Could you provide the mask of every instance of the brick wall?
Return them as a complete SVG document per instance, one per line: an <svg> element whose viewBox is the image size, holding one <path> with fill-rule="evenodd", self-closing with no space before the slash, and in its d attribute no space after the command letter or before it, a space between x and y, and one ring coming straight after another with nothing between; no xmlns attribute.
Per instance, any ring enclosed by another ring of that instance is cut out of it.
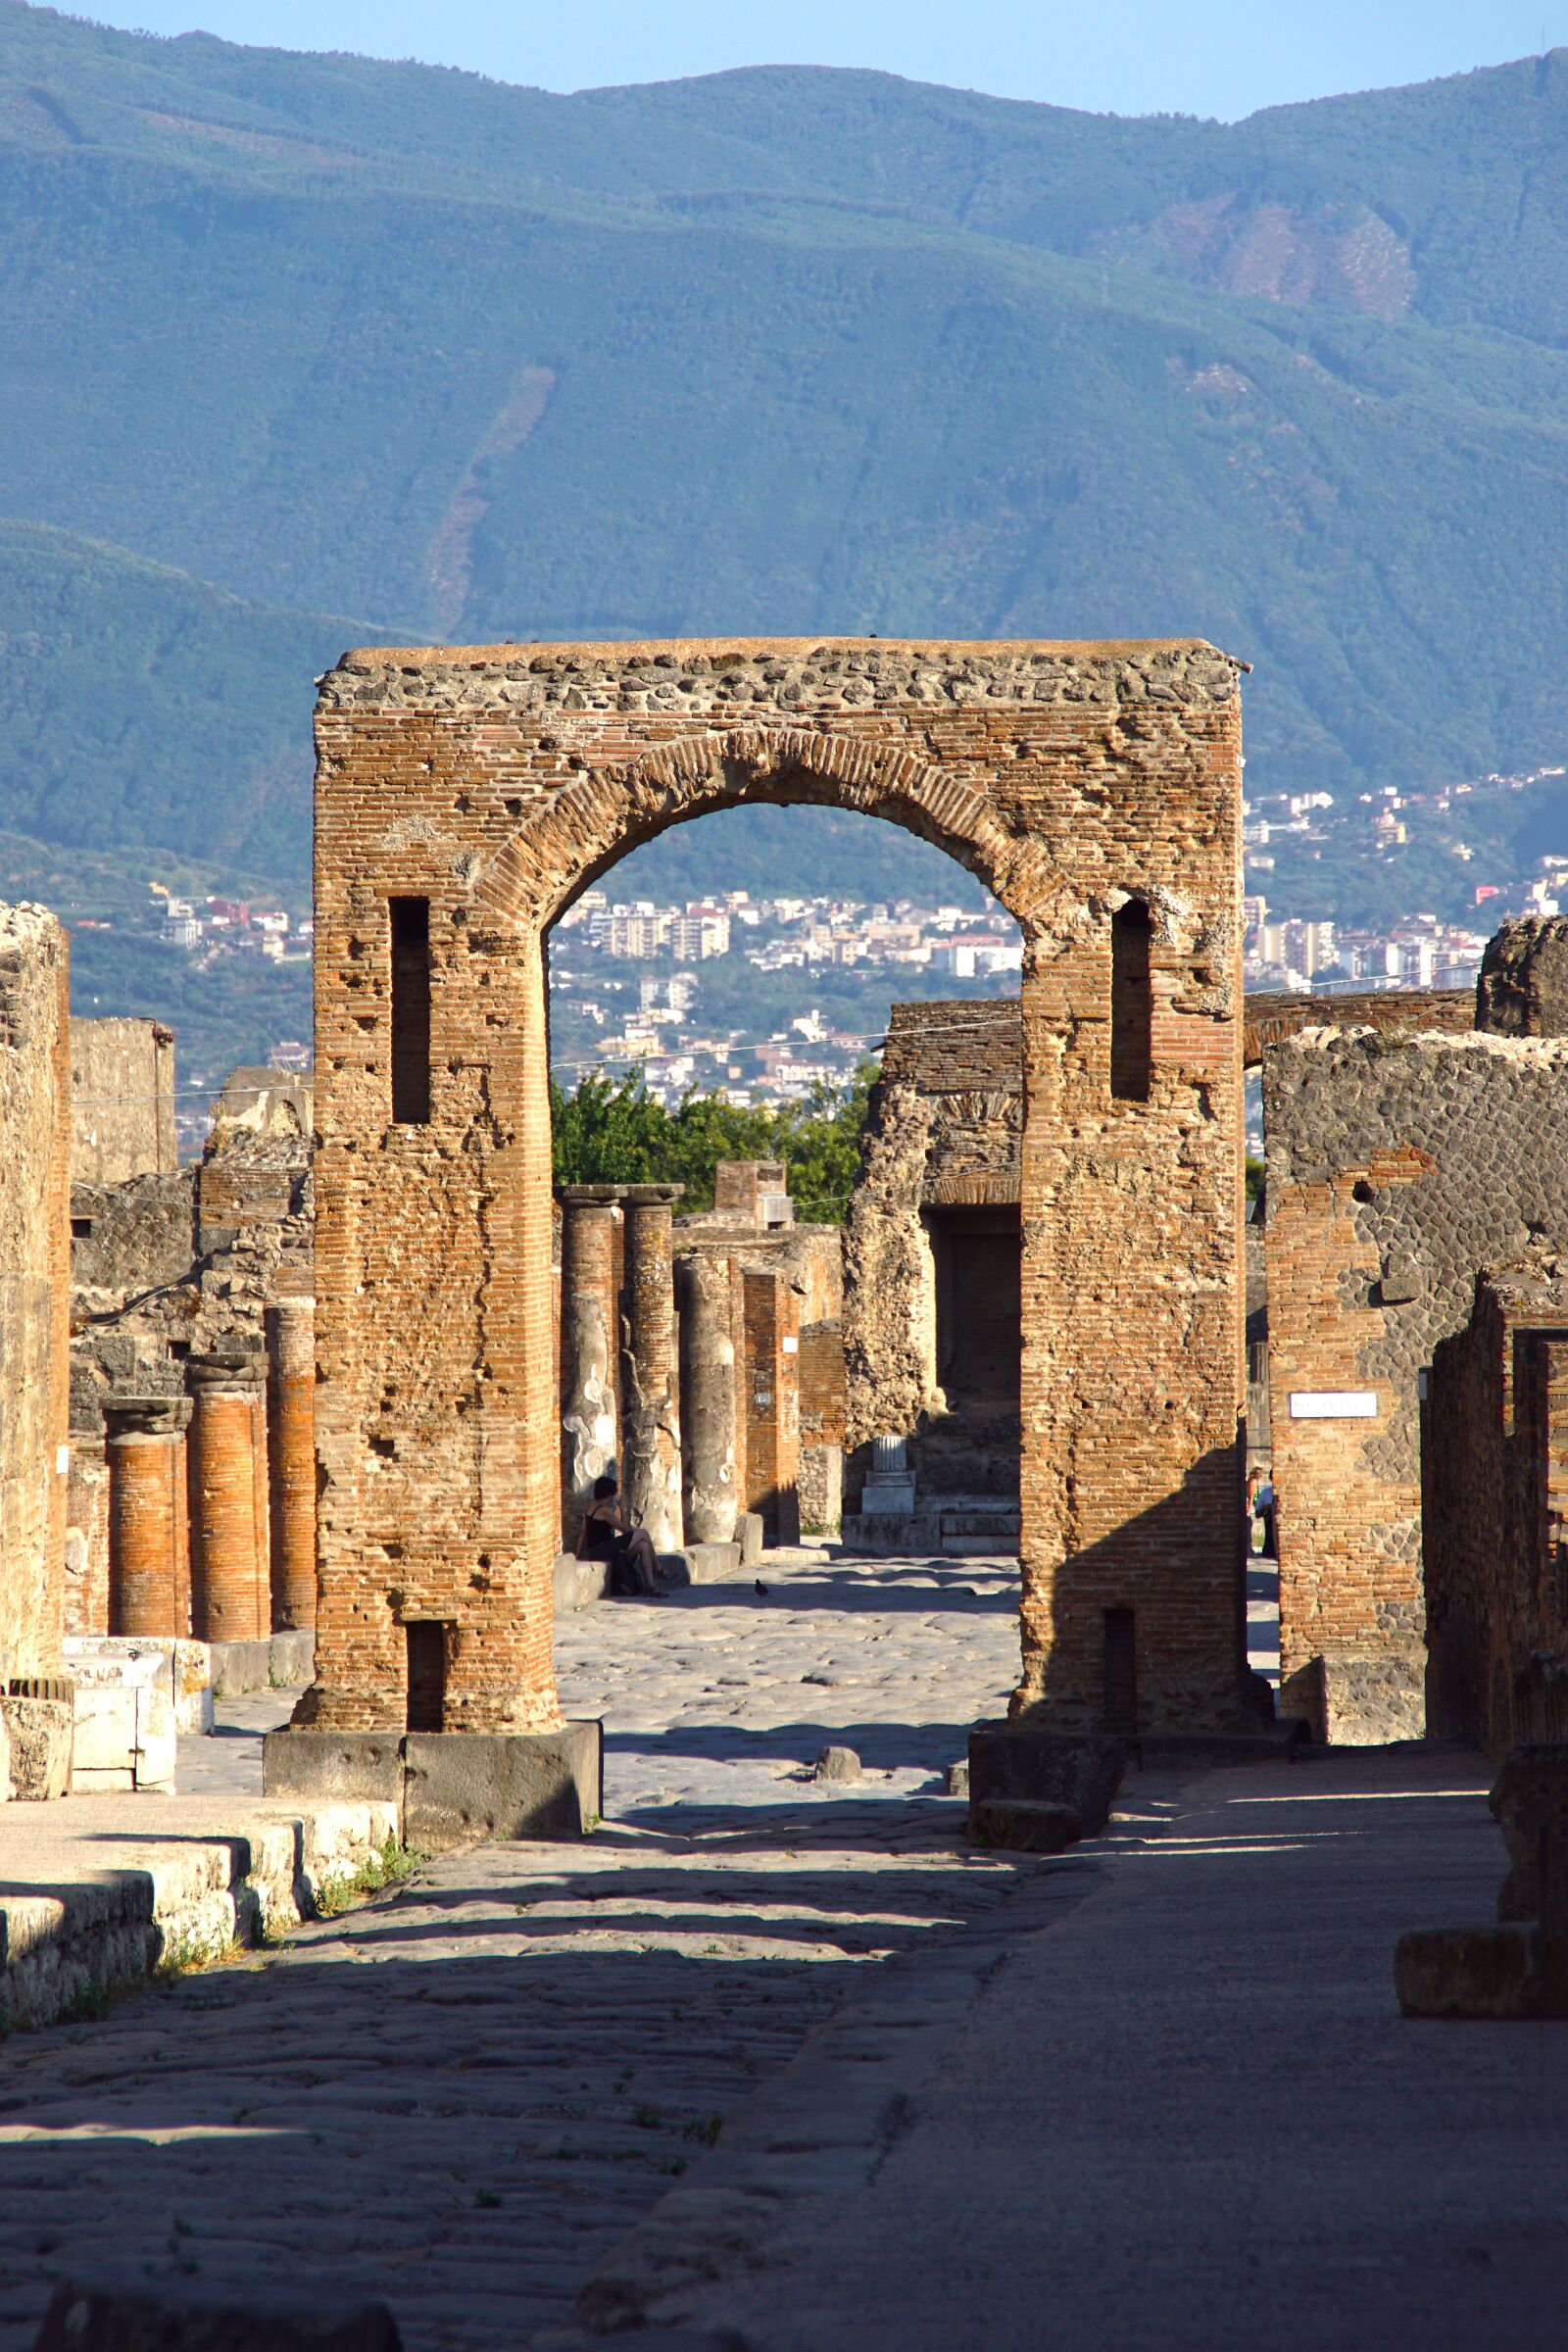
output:
<svg viewBox="0 0 1568 2352"><path fill-rule="evenodd" d="M1470 1320L1435 1348L1422 1426L1421 1479L1429 1649L1427 1684L1429 1727L1434 1737L1464 1737L1501 1756L1517 1740L1563 1735L1560 1729L1528 1720L1532 1653L1568 1654L1568 1266L1540 1252L1520 1265L1478 1275Z"/></svg>
<svg viewBox="0 0 1568 2352"><path fill-rule="evenodd" d="M1279 1502L1283 1710L1312 1719L1319 1733L1353 1741L1420 1734L1424 1721L1426 1664L1418 1384L1438 1346L1469 1318L1477 1270L1505 1261L1531 1238L1568 1248L1568 1164L1541 1144L1568 1116L1568 1046L1480 1036L1392 1036L1321 1030L1270 1049L1264 1058L1267 1209L1265 1233L1272 1463ZM1308 1417L1299 1400L1332 1395L1372 1399L1369 1416Z"/></svg>
<svg viewBox="0 0 1568 2352"><path fill-rule="evenodd" d="M318 1451L322 1588L318 1673L300 1719L325 1726L395 1727L404 1720L404 1620L433 1614L456 1627L445 1700L449 1728L526 1728L555 1721L549 1590L558 1430L551 1363L549 1137L541 935L584 885L670 823L740 803L813 801L882 815L943 844L994 890L1022 929L1023 1671L1018 1697L1064 1724L1099 1718L1106 1610L1135 1607L1145 1723L1235 1720L1241 1675L1238 1413L1240 1402L1240 727L1235 664L1201 643L1100 646L765 642L356 652L322 682L318 710L317 900ZM1151 1085L1146 1102L1111 1099L1108 1007L1112 918L1131 895L1151 908ZM429 1121L393 1121L395 1000L389 900L428 903Z"/></svg>

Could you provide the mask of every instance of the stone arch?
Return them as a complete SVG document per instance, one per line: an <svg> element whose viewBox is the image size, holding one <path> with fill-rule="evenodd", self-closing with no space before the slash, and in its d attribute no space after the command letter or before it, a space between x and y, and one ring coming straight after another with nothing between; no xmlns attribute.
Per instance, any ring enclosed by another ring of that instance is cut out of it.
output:
<svg viewBox="0 0 1568 2352"><path fill-rule="evenodd" d="M941 771L901 749L825 731L789 728L739 728L663 742L630 761L596 767L535 802L524 813L514 835L473 881L473 906L492 922L546 929L619 858L679 822L742 804L819 805L888 819L941 849L977 876L1026 931L1061 908L1062 890L1045 845L1006 826L986 795L958 776Z"/></svg>

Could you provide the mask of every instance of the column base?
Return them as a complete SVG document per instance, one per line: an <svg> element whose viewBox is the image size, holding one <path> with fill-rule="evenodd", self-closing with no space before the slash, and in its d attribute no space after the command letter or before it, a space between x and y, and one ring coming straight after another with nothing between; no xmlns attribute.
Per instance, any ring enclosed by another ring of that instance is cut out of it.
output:
<svg viewBox="0 0 1568 2352"><path fill-rule="evenodd" d="M397 1804L402 1840L420 1852L433 1853L467 1844L524 1838L570 1840L584 1836L601 1815L603 1726L594 1720L569 1723L557 1732L519 1734L330 1732L285 1726L265 1736L263 1791L268 1797L328 1803L377 1798Z"/></svg>

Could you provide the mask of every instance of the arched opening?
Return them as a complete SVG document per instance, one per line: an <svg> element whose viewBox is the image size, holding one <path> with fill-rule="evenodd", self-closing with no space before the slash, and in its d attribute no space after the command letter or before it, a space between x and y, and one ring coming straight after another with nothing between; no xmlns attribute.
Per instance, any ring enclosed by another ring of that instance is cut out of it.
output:
<svg viewBox="0 0 1568 2352"><path fill-rule="evenodd" d="M846 1501L858 1516L870 1432L906 1435L934 1458L920 1463L921 1495L987 1485L1001 1497L995 1548L1017 1550L1021 1319L1015 1115L1002 1122L993 1202L976 1213L929 1199L923 1163L911 1164L906 1199L859 1215L876 1248L903 1247L920 1298L914 1322L925 1333L914 1420L908 1420L907 1348L889 1348L861 1279L865 1250L847 1247L867 1096L891 1024L940 1027L953 1065L1004 998L1010 1005L1009 1114L1022 1086L1017 1005L1024 944L1016 922L974 876L906 829L808 800L741 805L674 822L574 895L548 941L561 1379L563 1543L602 1555L609 1540L589 1515L597 1480L620 1474L623 1503L686 1574L697 1545L731 1544L749 1514L753 1540L838 1539ZM674 1315L646 1338L631 1247L652 1215L669 1224L649 1278L673 1296ZM974 1467L974 1407L1002 1426L1000 1466ZM564 1566L559 1589L573 1597L598 1592L610 1570L578 1575ZM679 1464L679 1493L644 1434L651 1421ZM679 1200L644 1206L641 1187L681 1184Z"/></svg>

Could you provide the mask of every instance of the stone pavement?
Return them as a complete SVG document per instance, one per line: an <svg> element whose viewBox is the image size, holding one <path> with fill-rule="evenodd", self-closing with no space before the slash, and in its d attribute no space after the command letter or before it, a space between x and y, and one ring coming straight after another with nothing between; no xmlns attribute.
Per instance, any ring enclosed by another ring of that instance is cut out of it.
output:
<svg viewBox="0 0 1568 2352"><path fill-rule="evenodd" d="M1001 1966L942 2006L884 1982L860 1992L727 2128L719 2146L603 2264L581 2306L599 2325L689 2325L749 2352L941 2352L1048 2343L1057 2352L1559 2352L1568 2332L1568 2034L1564 2025L1403 2021L1392 1993L1392 1949L1401 1929L1491 1918L1504 1858L1483 1796L1492 1771L1474 1752L1415 1745L1211 1775L1192 1787L1163 1836L1102 1844L1085 1897L1042 1933L1011 1939ZM940 1958L910 1980L927 1986Z"/></svg>
<svg viewBox="0 0 1568 2352"><path fill-rule="evenodd" d="M575 2289L630 2225L703 2154L724 2115L777 2071L872 1963L939 1952L972 1990L1011 1932L1066 1910L1092 1882L1093 1869L967 1853L960 1804L941 1791L972 1719L999 1711L1017 1672L1015 1562L852 1563L806 1552L764 1564L766 1586L701 1587L657 1604L603 1603L562 1625L558 1645L564 1705L607 1716L607 1828L580 1846L513 1845L445 1856L393 1898L301 1932L283 1946L123 2002L105 2021L15 2035L0 2048L0 2348L26 2344L54 2278L83 2266L225 2282L288 2279L300 2290L386 2294L412 2347L510 2347L569 2317ZM221 1737L181 1748L181 1777L205 1813L220 1796L255 1801L262 1730L288 1713L289 1692L227 1702ZM829 1740L858 1747L869 1777L845 1787L804 1777ZM186 1799L145 1798L147 1820L172 1835Z"/></svg>

